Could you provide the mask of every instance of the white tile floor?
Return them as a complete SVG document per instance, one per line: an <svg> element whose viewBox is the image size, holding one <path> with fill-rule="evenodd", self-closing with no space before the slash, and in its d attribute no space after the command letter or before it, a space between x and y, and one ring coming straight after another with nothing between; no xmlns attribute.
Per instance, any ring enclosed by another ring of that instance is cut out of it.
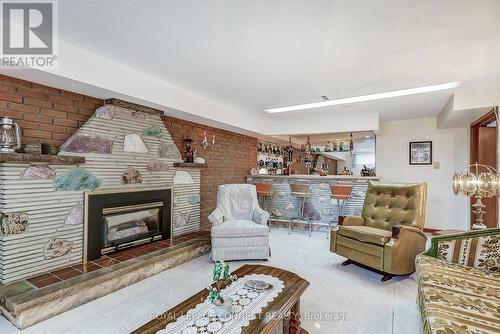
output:
<svg viewBox="0 0 500 334"><path fill-rule="evenodd" d="M329 242L323 233L316 233L311 237L298 231L289 236L285 229L273 230L271 234L272 258L269 262L256 262L283 268L297 273L312 283L302 298L301 311L308 313L303 315L302 326L312 334L333 334L337 333L356 334L414 334L421 333L420 319L416 302L416 282L410 277L399 277L384 283L380 282L380 275L353 265L342 267L343 258L329 252ZM109 295L81 306L22 331L18 330L0 315L0 334L24 333L37 334L65 334L78 333L101 334L128 333L149 320L152 314L164 311L206 286L211 280L212 264L207 256L203 256ZM323 315L333 314L349 316L347 320L333 320L311 319ZM231 268L235 269L248 262L231 262Z"/></svg>

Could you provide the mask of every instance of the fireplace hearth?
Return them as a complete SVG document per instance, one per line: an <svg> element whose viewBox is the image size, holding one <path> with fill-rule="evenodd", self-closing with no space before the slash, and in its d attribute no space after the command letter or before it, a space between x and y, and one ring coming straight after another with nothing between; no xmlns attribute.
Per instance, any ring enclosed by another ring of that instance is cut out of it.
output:
<svg viewBox="0 0 500 334"><path fill-rule="evenodd" d="M170 239L172 232L171 226L172 206L172 188L136 188L138 189L115 190L117 189L86 192L85 197L84 262L97 259L104 255L121 249L162 239Z"/></svg>

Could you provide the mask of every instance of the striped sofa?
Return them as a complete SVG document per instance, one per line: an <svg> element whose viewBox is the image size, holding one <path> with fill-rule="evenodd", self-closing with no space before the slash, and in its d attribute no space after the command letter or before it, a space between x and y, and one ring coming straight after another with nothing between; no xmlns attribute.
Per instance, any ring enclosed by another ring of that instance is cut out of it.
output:
<svg viewBox="0 0 500 334"><path fill-rule="evenodd" d="M418 300L425 334L485 334L500 333L500 228L474 231L433 237L430 249L416 258L416 267L418 283Z"/></svg>

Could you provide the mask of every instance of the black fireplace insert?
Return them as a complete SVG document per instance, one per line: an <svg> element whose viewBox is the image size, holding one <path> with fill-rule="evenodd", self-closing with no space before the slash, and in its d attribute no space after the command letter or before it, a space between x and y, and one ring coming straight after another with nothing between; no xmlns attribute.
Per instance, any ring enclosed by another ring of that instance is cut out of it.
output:
<svg viewBox="0 0 500 334"><path fill-rule="evenodd" d="M111 190L85 192L85 225L84 260L88 261L96 259L107 253L160 239L167 239L171 237L172 188L157 188L153 189Z"/></svg>

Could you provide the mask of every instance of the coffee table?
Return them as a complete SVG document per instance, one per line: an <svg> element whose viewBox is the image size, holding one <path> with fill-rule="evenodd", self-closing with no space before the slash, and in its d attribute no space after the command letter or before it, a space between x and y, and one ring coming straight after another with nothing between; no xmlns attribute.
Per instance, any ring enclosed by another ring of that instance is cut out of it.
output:
<svg viewBox="0 0 500 334"><path fill-rule="evenodd" d="M250 321L249 325L242 328L241 334L258 334L256 333L269 334L274 333L282 325L284 329L283 333L294 334L308 334L305 330L300 327L300 297L309 285L308 281L300 277L296 274L282 269L269 266L259 265L245 265L233 272L239 277L241 277L251 274L261 274L273 276L280 279L284 284L284 288L282 292L263 309L260 314L262 316ZM193 309L197 304L201 303L207 299L208 293L208 289L204 289L194 295L132 332L132 334L155 334L156 332L165 328L167 324L176 321L177 317L186 314L188 310ZM288 313L291 316L285 320L281 317Z"/></svg>

